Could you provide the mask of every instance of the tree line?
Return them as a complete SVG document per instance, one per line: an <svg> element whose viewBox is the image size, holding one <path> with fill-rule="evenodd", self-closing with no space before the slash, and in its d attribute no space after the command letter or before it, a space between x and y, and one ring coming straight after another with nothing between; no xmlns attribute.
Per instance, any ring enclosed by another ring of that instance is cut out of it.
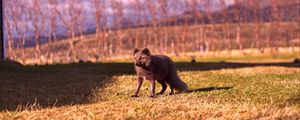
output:
<svg viewBox="0 0 300 120"><path fill-rule="evenodd" d="M17 0L13 0L4 2L4 20L6 39L6 55L8 59L25 61L28 57L36 60L47 59L52 59L56 57L62 57L67 61L74 61L82 59L88 59L92 57L98 60L101 60L111 56L121 55L130 55L133 48L149 47L154 53L167 53L177 55L188 52L192 52L203 55L210 52L217 55L222 51L227 51L229 55L234 50L238 50L243 54L251 54L251 52L245 52L246 49L257 50L264 52L268 50L275 54L280 47L299 48L300 32L300 19L299 15L300 7L300 3L295 0L291 0L283 2L279 0L270 0L264 5L258 0L234 0L229 3L227 0L188 0L184 1L180 0L130 0L128 3L121 0L92 0L88 2L83 0L33 0L29 3L17 3ZM28 47L30 42L32 46Z"/></svg>

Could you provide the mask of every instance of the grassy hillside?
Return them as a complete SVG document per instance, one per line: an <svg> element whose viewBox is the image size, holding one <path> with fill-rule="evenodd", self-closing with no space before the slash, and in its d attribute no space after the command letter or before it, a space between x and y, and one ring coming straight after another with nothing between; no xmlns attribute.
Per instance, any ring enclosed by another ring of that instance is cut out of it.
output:
<svg viewBox="0 0 300 120"><path fill-rule="evenodd" d="M149 92L148 88L149 82L145 81L143 85L138 98L131 98L136 84L132 63L103 63L93 64L89 63L45 66L28 66L26 67L9 63L2 63L0 66L0 119L213 119L211 118L221 119L300 119L300 64L288 62L273 62L256 63L242 62L200 62L196 63L182 62L176 62L180 77L196 92L172 95L172 96L167 95L169 88L165 94L154 99L148 97ZM161 87L157 84L157 93Z"/></svg>

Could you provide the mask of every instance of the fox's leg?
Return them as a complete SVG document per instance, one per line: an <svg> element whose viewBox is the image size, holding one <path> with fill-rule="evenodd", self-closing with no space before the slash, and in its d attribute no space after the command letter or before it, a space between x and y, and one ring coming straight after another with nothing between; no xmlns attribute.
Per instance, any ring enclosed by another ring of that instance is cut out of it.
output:
<svg viewBox="0 0 300 120"><path fill-rule="evenodd" d="M151 82L150 87L151 88L150 91L150 97L154 98L155 96L155 81L156 80L152 79L149 81Z"/></svg>
<svg viewBox="0 0 300 120"><path fill-rule="evenodd" d="M173 95L174 93L174 86L172 85L170 85L171 93L170 91L169 95Z"/></svg>
<svg viewBox="0 0 300 120"><path fill-rule="evenodd" d="M169 95L173 95L174 93L174 84L173 86L172 82L168 81L167 82L171 90L171 93L170 91Z"/></svg>
<svg viewBox="0 0 300 120"><path fill-rule="evenodd" d="M158 95L162 95L165 91L167 87L166 83L163 81L158 81L162 86L162 90L158 93L156 94Z"/></svg>
<svg viewBox="0 0 300 120"><path fill-rule="evenodd" d="M131 96L134 97L138 97L138 94L140 89L143 82L143 78L139 76L138 76L136 89L134 95Z"/></svg>

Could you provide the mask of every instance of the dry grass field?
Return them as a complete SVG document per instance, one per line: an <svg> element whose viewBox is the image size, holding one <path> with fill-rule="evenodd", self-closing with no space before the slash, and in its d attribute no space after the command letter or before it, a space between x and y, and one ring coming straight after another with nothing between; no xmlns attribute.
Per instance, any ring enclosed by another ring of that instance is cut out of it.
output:
<svg viewBox="0 0 300 120"><path fill-rule="evenodd" d="M240 58L240 62L231 62L215 60L212 59L207 62L198 62L194 63L186 62L176 62L180 77L188 84L190 89L196 92L179 94L170 96L166 94L153 99L148 97L148 88L149 84L146 80L143 85L138 98L130 98L134 91L136 82L132 63L89 63L43 66L23 66L6 62L0 64L0 119L8 120L13 119L77 119L300 119L300 63L292 63L292 57L286 57L278 59L274 58L265 61L255 62L255 56L250 63L248 59ZM161 87L157 83L157 93ZM256 60L263 60L257 56Z"/></svg>

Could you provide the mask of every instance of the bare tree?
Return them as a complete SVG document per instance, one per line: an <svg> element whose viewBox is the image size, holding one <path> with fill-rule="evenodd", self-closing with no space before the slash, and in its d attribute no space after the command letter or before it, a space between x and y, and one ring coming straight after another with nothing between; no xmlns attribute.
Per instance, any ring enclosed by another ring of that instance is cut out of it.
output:
<svg viewBox="0 0 300 120"><path fill-rule="evenodd" d="M14 43L15 45L14 39L14 35L13 30L14 32L13 23L11 20L13 15L11 9L7 9L7 8L11 8L13 7L11 3L10 5L10 2L4 2L6 3L5 6L7 6L3 9L5 9L4 22L5 27L5 31L7 35L7 45L8 49L7 50L7 55L10 60L12 60L16 59L16 54L14 48L15 50Z"/></svg>
<svg viewBox="0 0 300 120"><path fill-rule="evenodd" d="M202 40L200 39L203 39L203 26L204 26L201 19L201 13L199 11L199 5L204 1L193 0L189 0L188 3L188 8L191 8L188 10L192 11L192 16L190 17L194 17L193 26L197 26L197 28L195 32L195 38L194 42L193 51L198 51L203 48L201 44ZM198 28L199 26L199 30Z"/></svg>
<svg viewBox="0 0 300 120"><path fill-rule="evenodd" d="M161 42L160 46L160 50L167 51L168 49L167 50L168 38L169 36L168 35L169 29L167 28L171 28L165 25L161 25L163 26L159 29L162 29L163 34L161 35L164 36L159 38L162 38L162 41L159 42ZM158 0L158 4L159 4L160 11L162 15L161 15L163 19L167 18L169 15L168 7L168 3L167 0Z"/></svg>
<svg viewBox="0 0 300 120"><path fill-rule="evenodd" d="M210 28L208 32L206 32L207 37L206 37L207 39L205 41L206 50L207 52L211 50L215 52L216 48L215 44L214 46L215 39L214 41L215 37L214 39L216 32L215 34L216 25L214 21L214 19L211 13L212 13L211 2L210 0L206 0L204 3L205 9L205 13L209 22L210 26L209 24L209 28Z"/></svg>
<svg viewBox="0 0 300 120"><path fill-rule="evenodd" d="M49 4L47 8L47 13L46 11L44 19L46 19L47 26L47 30L48 36L47 42L46 59L50 59L53 60L54 55L56 55L54 51L53 45L54 44L58 42L56 33L57 35L58 20L56 12L58 9L57 5L59 4L57 0L47 0L48 4Z"/></svg>
<svg viewBox="0 0 300 120"><path fill-rule="evenodd" d="M277 36L276 31L278 30L274 29L272 29L274 27L275 28L275 26L279 25L279 11L277 3L279 1L273 0L271 0L272 8L272 20L270 21L271 23L271 28L272 26L270 33L272 34L270 34L270 38L271 38L273 42L270 43L269 41L269 43L271 48L271 52L274 54L277 54L278 53L278 49L276 43L279 41L276 39L279 39L275 36Z"/></svg>
<svg viewBox="0 0 300 120"><path fill-rule="evenodd" d="M114 42L115 44L115 50L117 53L124 54L123 48L124 46L123 42L124 34L122 28L123 30L123 22L122 22L124 19L123 6L124 8L123 3L123 1L111 1L113 11L114 21L114 29L116 29L115 31L116 35L117 33L116 38Z"/></svg>
<svg viewBox="0 0 300 120"><path fill-rule="evenodd" d="M159 20L158 12L156 4L157 2L153 0L148 0L146 4L147 4L147 9L150 14L152 23L151 24L152 35L150 37L150 41L153 41L153 43L151 47L153 50L153 51L157 52L157 49L154 48L157 48L153 46L159 46L158 36L157 32L158 34L158 18Z"/></svg>
<svg viewBox="0 0 300 120"><path fill-rule="evenodd" d="M94 0L92 1L95 8L94 16L95 16L96 33L96 39L98 42L98 46L97 44L98 50L98 54L104 54L107 48L105 44L106 44L103 34L102 28L101 26L101 22L103 21L101 21L103 14L105 6L105 3L101 0Z"/></svg>
<svg viewBox="0 0 300 120"><path fill-rule="evenodd" d="M243 45L241 41L241 24L242 20L241 17L242 17L240 13L241 12L241 8L239 7L242 7L238 5L236 6L237 8L233 11L234 13L235 19L237 22L236 29L235 27L236 31L236 42L238 46L240 52L243 52ZM234 0L235 4L238 4L240 1L241 0Z"/></svg>
<svg viewBox="0 0 300 120"><path fill-rule="evenodd" d="M185 53L187 48L185 47L187 44L187 40L186 40L189 24L188 17L185 17L183 21L183 23L180 27L182 28L178 31L180 32L178 38L177 37L177 41L176 45L178 46L177 49L178 47L178 52ZM186 9L184 8L188 7L188 5L187 1L182 2L180 4L180 8L178 9Z"/></svg>
<svg viewBox="0 0 300 120"><path fill-rule="evenodd" d="M47 17L48 21L47 21L49 25L49 41L47 42L51 42L52 38L56 44L57 40L57 38L56 34L58 25L57 22L58 22L57 20L57 16L56 12L58 8L57 9L58 1L56 0L48 0L48 4L49 3L52 5L50 6L52 7L48 8L47 12L48 10L47 14L48 18Z"/></svg>
<svg viewBox="0 0 300 120"><path fill-rule="evenodd" d="M77 59L79 59L78 55L76 51L75 44L77 40L76 37L76 30L78 30L78 25L79 25L81 20L83 7L81 3L80 5L81 0L66 0L65 3L68 7L66 8L61 8L58 10L56 10L56 13L58 16L63 25L67 30L69 39L68 40L69 47L66 56L68 61L74 60L74 56Z"/></svg>
<svg viewBox="0 0 300 120"><path fill-rule="evenodd" d="M43 19L44 14L43 16L40 0L33 0L32 2L32 6L29 7L29 18L31 23L32 29L34 33L35 45L35 58L36 60L40 60L39 58L41 54L41 37L40 39L41 34L45 29L45 19Z"/></svg>
<svg viewBox="0 0 300 120"><path fill-rule="evenodd" d="M255 48L259 48L260 50L261 44L261 40L259 38L259 29L260 23L259 23L260 21L258 15L258 6L259 8L257 1L248 1L249 5L249 7L253 9L253 19L251 20L252 22L252 26L254 29L252 42L250 46L251 50L252 48L251 53L253 53L254 49Z"/></svg>
<svg viewBox="0 0 300 120"><path fill-rule="evenodd" d="M133 9L135 13L133 14L137 15L136 26L140 26L145 24L145 20L146 21L144 16L146 15L145 12L144 6L142 4L140 0L136 0L134 1L135 5L134 3L134 7ZM142 30L138 30L135 34L135 37L133 39L135 49L136 48L140 47L141 45L142 47L141 42L141 41L145 42L145 36L141 34L145 33L142 31L146 31L145 29L147 28L145 27L144 26Z"/></svg>
<svg viewBox="0 0 300 120"><path fill-rule="evenodd" d="M230 26L228 22L229 21L227 17L228 17L228 13L227 15L228 12L226 2L225 0L221 0L220 3L221 9L223 12L221 21L220 21L222 25L220 26L222 26L223 40L223 45L222 47L227 51L230 56L231 54L232 47L231 38L231 34L230 32L232 31Z"/></svg>
<svg viewBox="0 0 300 120"><path fill-rule="evenodd" d="M28 17L28 12L26 6L22 5L19 6L21 7L13 7L11 10L12 14L13 22L14 27L17 34L16 38L18 39L17 42L17 47L21 49L21 60L24 64L26 58L25 57L25 46L26 36L28 29L28 23L27 25Z"/></svg>

